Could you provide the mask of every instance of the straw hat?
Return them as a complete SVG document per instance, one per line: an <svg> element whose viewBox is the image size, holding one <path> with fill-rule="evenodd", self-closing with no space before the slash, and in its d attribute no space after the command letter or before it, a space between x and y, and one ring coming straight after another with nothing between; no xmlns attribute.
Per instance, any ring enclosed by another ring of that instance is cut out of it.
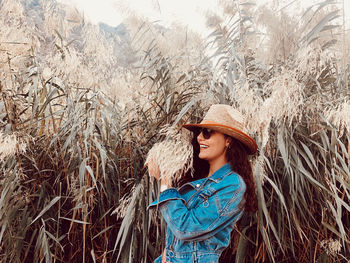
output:
<svg viewBox="0 0 350 263"><path fill-rule="evenodd" d="M242 142L246 146L250 154L254 154L257 150L257 145L254 139L247 135L244 125L245 120L242 114L231 106L222 104L215 104L210 107L207 113L201 123L197 124L187 124L183 125L183 127L192 131L199 127L208 128L217 131L230 136Z"/></svg>

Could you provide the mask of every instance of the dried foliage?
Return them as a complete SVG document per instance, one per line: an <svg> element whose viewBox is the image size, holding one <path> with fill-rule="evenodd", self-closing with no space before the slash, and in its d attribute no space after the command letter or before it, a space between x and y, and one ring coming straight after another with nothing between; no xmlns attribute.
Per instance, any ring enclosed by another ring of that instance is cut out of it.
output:
<svg viewBox="0 0 350 263"><path fill-rule="evenodd" d="M150 262L163 250L164 222L146 208L158 193L158 185L151 183L144 165L147 154L155 143L163 141L153 153L162 159L162 169L175 176L175 164L191 163L188 141L169 142L178 135L162 133L162 127L169 124L174 128L185 122L198 122L210 103L227 103L236 106L248 116L248 126L259 146L258 155L252 158L260 207L256 214L246 214L240 221L232 243L222 256L221 262L342 262L346 262L350 256L350 150L349 37L339 23L339 4L326 1L311 7L301 17L292 17L267 9L257 9L251 3L236 1L221 1L225 16L210 15L208 24L214 31L206 41L176 25L170 30L132 16L126 23L131 36L130 49L135 57L121 59L115 56L115 43L94 26L86 22L79 13L52 0L27 1L1 0L0 5L0 192L0 262ZM186 150L167 162L162 149L171 147L166 143L180 145ZM120 65L119 61L130 61L130 66Z"/></svg>
<svg viewBox="0 0 350 263"><path fill-rule="evenodd" d="M179 181L181 177L191 169L193 168L193 148L191 142L191 138L188 133L186 134L179 132L173 127L164 127L158 132L166 137L164 140L153 145L147 155L146 159L146 163L150 163L154 159L159 166L160 179L166 178L168 182L172 182Z"/></svg>

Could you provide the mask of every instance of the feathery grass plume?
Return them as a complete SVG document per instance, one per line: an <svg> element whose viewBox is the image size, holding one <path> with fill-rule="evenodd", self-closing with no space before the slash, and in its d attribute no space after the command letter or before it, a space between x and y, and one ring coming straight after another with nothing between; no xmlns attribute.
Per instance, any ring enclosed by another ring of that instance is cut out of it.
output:
<svg viewBox="0 0 350 263"><path fill-rule="evenodd" d="M308 46L301 49L297 52L296 60L297 70L300 77L304 79L311 75L317 78L324 72L322 71L327 69L328 65L335 63L334 58L340 55L339 52L327 49L323 49L320 45L315 44L312 46Z"/></svg>
<svg viewBox="0 0 350 263"><path fill-rule="evenodd" d="M134 185L129 193L121 198L119 201L119 205L112 211L111 215L117 214L117 219L121 219L125 217L128 210L130 204L136 191L136 186ZM141 187L143 187L142 185L141 183Z"/></svg>
<svg viewBox="0 0 350 263"><path fill-rule="evenodd" d="M253 159L252 162L252 167L254 167L253 171L254 170L258 170L260 172L259 176L260 177L256 179L259 179L260 181L262 186L263 186L266 180L267 174L264 167L265 167L265 164L264 155L259 155L258 158Z"/></svg>
<svg viewBox="0 0 350 263"><path fill-rule="evenodd" d="M15 134L7 135L0 131L0 159L1 161L5 159L7 157L14 156L17 150L19 150L21 152L25 152L26 145L24 142L20 142Z"/></svg>
<svg viewBox="0 0 350 263"><path fill-rule="evenodd" d="M16 153L16 149L17 139L15 135L6 135L1 132L0 133L0 159L4 161L5 157L12 156Z"/></svg>
<svg viewBox="0 0 350 263"><path fill-rule="evenodd" d="M334 256L340 252L342 246L339 240L335 240L331 238L330 239L324 240L322 240L320 244L321 246L321 248L325 249L326 253L329 255L334 255Z"/></svg>
<svg viewBox="0 0 350 263"><path fill-rule="evenodd" d="M266 92L271 93L270 97L264 101L263 107L260 110L261 116L260 114L259 119L266 119L266 116L271 116L272 119L284 119L288 116L289 121L293 120L295 117L299 117L301 112L301 107L304 101L303 98L303 87L298 81L295 72L287 70L283 70L280 75L270 80L265 87L266 88Z"/></svg>
<svg viewBox="0 0 350 263"><path fill-rule="evenodd" d="M159 131L160 135L166 136L164 140L155 144L150 150L147 155L146 163L150 163L153 159L156 161L159 167L160 173L160 179L165 178L169 181L173 182L179 180L183 174L193 168L193 149L192 145L190 141L190 133L187 131L179 131L174 127L166 125Z"/></svg>
<svg viewBox="0 0 350 263"><path fill-rule="evenodd" d="M302 106L304 102L304 88L298 80L296 74L293 70L282 69L280 74L270 79L264 86L265 99L250 87L247 82L239 88L233 90L230 96L237 102L238 108L250 118L246 118L246 126L250 134L257 134L259 137L260 145L260 149L264 149L269 140L269 130L271 121L281 122L288 119L290 125L294 118L300 119L302 111Z"/></svg>
<svg viewBox="0 0 350 263"><path fill-rule="evenodd" d="M342 104L338 105L334 108L334 106L332 107L327 107L324 112L325 117L334 125L339 129L339 135L342 136L346 130L349 134L350 132L350 101L345 100Z"/></svg>

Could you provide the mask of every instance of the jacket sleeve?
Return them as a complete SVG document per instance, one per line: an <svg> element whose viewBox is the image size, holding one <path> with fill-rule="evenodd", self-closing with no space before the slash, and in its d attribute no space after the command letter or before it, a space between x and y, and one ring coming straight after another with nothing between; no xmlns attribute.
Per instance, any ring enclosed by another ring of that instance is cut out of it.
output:
<svg viewBox="0 0 350 263"><path fill-rule="evenodd" d="M156 201L154 205L159 204L159 208L165 221L172 232L178 239L189 241L200 241L216 234L218 230L222 229L221 227L225 226L239 219L242 213L241 203L246 188L244 182L236 177L233 180L231 176L228 176L216 185L214 193L206 198L195 207L190 209L186 207L185 203L176 189L169 189L161 193L158 202Z"/></svg>
<svg viewBox="0 0 350 263"><path fill-rule="evenodd" d="M180 194L175 188L170 188L160 193L159 198L151 203L148 208L154 208L161 205L170 200L179 200L185 203L185 201Z"/></svg>

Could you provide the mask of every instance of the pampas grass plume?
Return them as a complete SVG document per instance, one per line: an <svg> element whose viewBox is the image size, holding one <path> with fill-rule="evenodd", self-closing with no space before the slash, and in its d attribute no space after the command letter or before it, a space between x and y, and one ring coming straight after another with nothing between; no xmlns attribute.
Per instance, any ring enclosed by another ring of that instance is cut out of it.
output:
<svg viewBox="0 0 350 263"><path fill-rule="evenodd" d="M7 135L1 132L0 133L0 161L2 161L6 158L15 155L17 150L21 152L25 152L26 144L23 142L19 142L15 134Z"/></svg>
<svg viewBox="0 0 350 263"><path fill-rule="evenodd" d="M173 182L179 180L183 174L192 169L193 165L193 148L190 139L189 132L185 131L180 132L176 130L176 128L170 126L166 126L161 129L160 134L165 135L165 139L162 141L155 144L150 150L147 155L146 164L148 164L154 160L159 167L160 173L160 179L166 178L168 182Z"/></svg>

